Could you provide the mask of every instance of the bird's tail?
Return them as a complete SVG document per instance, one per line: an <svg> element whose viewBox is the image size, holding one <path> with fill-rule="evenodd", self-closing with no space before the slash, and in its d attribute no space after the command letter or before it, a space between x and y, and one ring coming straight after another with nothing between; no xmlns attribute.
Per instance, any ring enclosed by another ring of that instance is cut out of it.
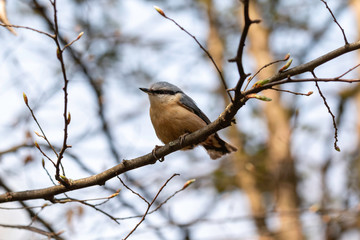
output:
<svg viewBox="0 0 360 240"><path fill-rule="evenodd" d="M224 141L216 134L214 134L207 138L207 140L201 144L206 150L209 155L210 155L211 159L216 159L226 154L237 151L237 148L229 144Z"/></svg>

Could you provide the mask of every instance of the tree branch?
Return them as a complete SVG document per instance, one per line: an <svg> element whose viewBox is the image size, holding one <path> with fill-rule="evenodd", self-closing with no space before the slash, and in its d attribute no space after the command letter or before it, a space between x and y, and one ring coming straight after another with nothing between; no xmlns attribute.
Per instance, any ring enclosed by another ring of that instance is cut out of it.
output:
<svg viewBox="0 0 360 240"><path fill-rule="evenodd" d="M278 74L270 78L270 82L261 86L249 90L244 93L234 95L237 101L229 104L223 112L216 120L205 127L195 132L188 135L181 141L178 139L156 150L156 155L159 159L171 153L181 149L187 146L199 144L212 134L231 125L232 119L240 108L245 104L248 99L246 95L253 93L257 93L265 89L269 89L273 86L285 83L290 83L310 81L316 81L313 79L292 79L289 77L309 71L313 71L317 67L348 52L356 50L360 48L360 41L344 46L330 52L316 59ZM14 201L36 199L52 199L55 195L78 189L84 188L97 185L103 185L108 180L122 173L151 164L153 164L158 160L154 158L153 153L148 154L131 160L124 160L119 164L103 172L86 178L75 180L69 180L69 186L58 185L47 188L17 192L10 192L0 195L0 203ZM317 81L359 82L360 80L347 80L334 78L324 79L319 78L315 80Z"/></svg>
<svg viewBox="0 0 360 240"><path fill-rule="evenodd" d="M119 164L98 174L89 177L76 180L69 180L68 186L58 185L46 188L15 192L9 192L0 195L0 203L5 202L9 202L23 200L40 199L51 200L55 195L75 190L97 185L103 185L110 179L128 171L148 165L153 164L157 161L151 152L149 154L130 160L124 160ZM237 112L245 103L248 99L245 97L235 103L230 103L222 114L216 120L205 127L195 132L188 135L181 141L178 139L156 150L156 155L159 159L171 153L181 149L187 146L194 145L201 143L209 136L214 133L231 125L232 120Z"/></svg>
<svg viewBox="0 0 360 240"><path fill-rule="evenodd" d="M360 41L356 41L358 42L351 43L347 45L345 45L325 54L309 62L300 65L283 72L277 74L269 79L271 83L272 82L278 81L289 77L290 76L298 75L306 72L310 72L312 71L317 67L321 65L342 55L355 50L360 49Z"/></svg>

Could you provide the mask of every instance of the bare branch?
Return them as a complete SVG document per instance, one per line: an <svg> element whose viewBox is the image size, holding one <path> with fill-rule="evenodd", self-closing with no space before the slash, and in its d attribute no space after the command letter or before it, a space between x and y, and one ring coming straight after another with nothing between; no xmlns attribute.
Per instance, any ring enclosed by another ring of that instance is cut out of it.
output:
<svg viewBox="0 0 360 240"><path fill-rule="evenodd" d="M338 140L338 130L336 122L335 116L332 112L330 107L327 102L325 97L322 92L319 86L317 81L315 81L316 88L317 88L320 95L323 100L324 104L326 107L330 115L331 115L334 129L334 140L335 138L334 145L334 149L340 152L340 149L338 145L337 146ZM316 80L316 77L314 73L312 73L315 78Z"/></svg>
<svg viewBox="0 0 360 240"><path fill-rule="evenodd" d="M17 25L7 24L0 23L0 26L6 27L10 27L24 29L30 30L36 32L47 36L48 37L53 39L54 37L54 35L52 35L43 31L33 28L30 27Z"/></svg>
<svg viewBox="0 0 360 240"><path fill-rule="evenodd" d="M171 199L176 195L181 192L185 190L189 185L195 181L195 179L191 179L186 182L182 188L176 191L163 201L154 209L151 211L149 211L147 215L149 215L157 211L158 210ZM119 220L124 220L129 219L142 217L144 215L138 215L136 216L132 216L128 217L116 218ZM148 202L147 200L146 202Z"/></svg>
<svg viewBox="0 0 360 240"><path fill-rule="evenodd" d="M352 51L360 49L360 41L355 42L347 44L323 55L311 61L292 68L284 72L278 73L270 78L270 82L273 82L285 79L291 76L299 75L299 74L312 71L317 67L321 65L342 55Z"/></svg>
<svg viewBox="0 0 360 240"><path fill-rule="evenodd" d="M124 239L124 240L128 239L131 234L136 230L145 219L151 207L161 192L165 187L169 181L171 181L174 177L180 175L178 174L173 174L162 186L157 193L151 202L152 203L149 203L146 201L148 204L148 206L141 220L137 224L129 233ZM143 199L142 196L141 198Z"/></svg>
<svg viewBox="0 0 360 240"><path fill-rule="evenodd" d="M68 126L70 123L70 115L68 112L68 91L67 93L69 80L68 80L64 61L63 56L63 52L67 46L66 46L62 49L60 44L59 37L59 31L57 13L57 7L56 0L50 2L53 6L54 16L54 38L53 38L57 47L57 57L60 63L64 82L63 90L64 94L64 108L63 113L64 123L64 127L63 144L61 149L57 157L55 178L63 184L68 185L68 182L64 180L64 179L60 177L60 171L61 161L66 150L66 149L70 147L67 143L68 135Z"/></svg>
<svg viewBox="0 0 360 240"><path fill-rule="evenodd" d="M235 88L234 87L235 93L240 93L242 87L245 80L249 75L250 74L245 74L242 58L244 53L245 43L248 33L249 30L251 25L255 23L259 23L261 21L259 20L251 20L249 14L249 0L241 0L244 6L244 26L239 43L236 57L228 61L234 61L236 62L240 78Z"/></svg>
<svg viewBox="0 0 360 240"><path fill-rule="evenodd" d="M173 19L167 16L163 11L163 10L157 7L154 7L159 13L161 15L165 18L171 21L183 31L188 35L194 39L197 44L198 44L202 51L204 51L215 67L217 71L224 86L225 90L228 89L227 83L226 82L221 71L217 65L215 61L212 56L206 48L202 46L202 44L198 41L196 37L189 32L179 24ZM230 101L233 101L233 99L230 93L227 90L227 93L230 99Z"/></svg>
<svg viewBox="0 0 360 240"><path fill-rule="evenodd" d="M136 195L144 201L145 203L150 204L145 198L138 193L133 190L125 184L119 176L116 177L119 179L119 180L123 185L125 187L134 194Z"/></svg>
<svg viewBox="0 0 360 240"><path fill-rule="evenodd" d="M341 31L344 39L345 45L349 44L349 42L348 41L344 30L338 22L332 11L325 0L320 0L323 2L330 13L333 19L333 21L337 24Z"/></svg>
<svg viewBox="0 0 360 240"><path fill-rule="evenodd" d="M36 215L36 220L40 223L49 231L53 234L55 239L59 240L63 240L63 238L59 236L55 233L55 231L51 225L45 220L41 217L36 214L33 210L34 208L38 208L42 209L50 205L46 204L41 205L43 206L37 206L33 207L29 206L23 201L19 201L19 204L23 207L19 208L11 208L12 209L24 209L33 220ZM0 186L6 190L4 191L6 191L10 192L11 190L4 181L0 178ZM2 208L0 209L5 209L9 210L10 208L0 207Z"/></svg>
<svg viewBox="0 0 360 240"><path fill-rule="evenodd" d="M295 92L287 90L275 88L270 88L270 89L281 92L284 92L296 95L305 96L309 96L313 94L313 93L314 92L310 91L307 93L303 93Z"/></svg>
<svg viewBox="0 0 360 240"><path fill-rule="evenodd" d="M47 137L36 117L33 111L28 102L28 99L25 93L23 93L25 103L31 114L33 119L37 125L40 130L42 134L41 136L47 143L49 147L50 147L57 157L58 157L57 151L54 148ZM42 154L52 162L53 162L45 153L41 151L40 147L38 147ZM39 136L36 132L35 133Z"/></svg>
<svg viewBox="0 0 360 240"><path fill-rule="evenodd" d="M244 89L245 91L251 81L253 79L264 69L274 64L281 62L287 61L290 55L288 54L283 58L285 59L276 60L267 64L262 67L253 75L249 77L246 85Z"/></svg>
<svg viewBox="0 0 360 240"><path fill-rule="evenodd" d="M273 86L285 83L290 83L311 81L314 82L314 79L293 79L290 77L306 72L310 71L321 65L346 53L356 50L360 48L360 41L341 47L307 63L298 66L277 74L269 79L269 83L263 85L259 87L253 88L243 93L235 94L235 101L229 104L220 116L213 122L201 129L195 132L190 134L182 141L178 139L169 144L157 149L155 153L159 159L171 153L187 146L199 144L212 134L231 125L233 119L237 112L248 100L246 94L257 93ZM95 175L82 179L72 180L68 187L59 185L47 188L16 192L10 192L0 195L0 202L36 199L52 199L55 195L66 192L96 185L102 185L108 180L118 175L136 168L142 167L146 165L153 164L157 161L154 157L152 153L130 160L124 160L119 164L107 170ZM329 82L331 81L340 82L360 82L358 79L349 80L349 79L320 78L315 81Z"/></svg>
<svg viewBox="0 0 360 240"><path fill-rule="evenodd" d="M24 225L14 225L0 224L0 227L9 228L21 229L26 230L40 234L45 236L49 238L53 238L63 233L62 231L57 233L48 232L35 227Z"/></svg>
<svg viewBox="0 0 360 240"><path fill-rule="evenodd" d="M80 39L84 33L85 32L83 32L79 33L79 34L76 39L75 39L69 43L64 46L62 50L63 51L68 47L69 47L74 43Z"/></svg>

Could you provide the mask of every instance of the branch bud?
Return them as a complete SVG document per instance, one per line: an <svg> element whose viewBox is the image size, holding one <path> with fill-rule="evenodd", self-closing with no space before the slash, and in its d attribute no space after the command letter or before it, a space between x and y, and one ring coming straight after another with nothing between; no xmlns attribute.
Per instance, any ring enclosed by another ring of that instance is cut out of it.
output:
<svg viewBox="0 0 360 240"><path fill-rule="evenodd" d="M60 175L60 179L66 184L70 185L72 181L72 180L63 175Z"/></svg>
<svg viewBox="0 0 360 240"><path fill-rule="evenodd" d="M272 101L272 99L262 95L252 94L247 95L248 98L255 98L262 101Z"/></svg>
<svg viewBox="0 0 360 240"><path fill-rule="evenodd" d="M34 143L35 147L39 149L40 151L40 147L38 143L37 142L36 140Z"/></svg>
<svg viewBox="0 0 360 240"><path fill-rule="evenodd" d="M67 124L70 124L71 119L71 115L69 111L68 113L67 120Z"/></svg>
<svg viewBox="0 0 360 240"><path fill-rule="evenodd" d="M39 137L43 138L45 137L36 131L33 132Z"/></svg>
<svg viewBox="0 0 360 240"><path fill-rule="evenodd" d="M264 80L260 80L256 82L255 83L252 88L260 87L270 82L270 79L262 79Z"/></svg>
<svg viewBox="0 0 360 240"><path fill-rule="evenodd" d="M160 8L156 6L154 6L155 10L161 15L164 17L166 17L166 16L163 10Z"/></svg>
<svg viewBox="0 0 360 240"><path fill-rule="evenodd" d="M28 100L27 96L23 91L23 98L26 105L28 106Z"/></svg>
<svg viewBox="0 0 360 240"><path fill-rule="evenodd" d="M118 195L120 191L120 189L118 189L115 193L109 196L108 199L110 199L114 197L118 196Z"/></svg>
<svg viewBox="0 0 360 240"><path fill-rule="evenodd" d="M196 179L191 179L187 181L184 185L182 189L182 190L186 188L190 185L196 181Z"/></svg>
<svg viewBox="0 0 360 240"><path fill-rule="evenodd" d="M59 48L57 48L56 53L58 60L61 60L61 52Z"/></svg>
<svg viewBox="0 0 360 240"><path fill-rule="evenodd" d="M290 57L290 53L289 53L287 54L286 54L283 60L285 61L289 59Z"/></svg>
<svg viewBox="0 0 360 240"><path fill-rule="evenodd" d="M76 42L78 40L83 36L84 32L80 32L82 33L79 33L78 37L76 38Z"/></svg>
<svg viewBox="0 0 360 240"><path fill-rule="evenodd" d="M278 71L281 72L282 72L286 70L290 67L291 64L293 59L289 59L285 65Z"/></svg>

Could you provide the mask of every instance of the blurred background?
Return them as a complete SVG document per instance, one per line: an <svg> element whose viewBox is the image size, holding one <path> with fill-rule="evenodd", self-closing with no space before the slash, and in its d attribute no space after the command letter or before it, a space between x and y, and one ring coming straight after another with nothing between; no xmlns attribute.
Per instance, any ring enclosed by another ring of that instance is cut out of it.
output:
<svg viewBox="0 0 360 240"><path fill-rule="evenodd" d="M181 188L190 179L197 179L192 185L177 194L156 211L149 215L129 239L179 240L286 239L360 239L359 195L360 84L318 83L336 119L340 152L334 149L334 129L332 119L314 83L280 85L280 89L303 93L314 91L312 96L302 96L276 91L266 91L261 94L273 98L271 102L249 101L236 115L237 124L220 132L221 137L238 147L239 151L216 161L210 159L203 148L172 153L164 161L137 169L120 176L126 185L151 202L164 183L175 173L180 173L168 183L159 196L151 211ZM161 145L150 123L148 98L138 87L147 87L158 81L167 81L178 86L194 99L211 120L215 120L223 110L229 100L214 66L192 38L156 12L153 6L157 5L170 17L195 36L209 51L223 73L229 87L234 87L239 77L235 63L228 62L236 53L243 23L243 9L239 0L200 0L168 1L122 0L63 0L58 2L57 12L60 34L64 44L76 38L80 32L84 32L83 37L65 51L65 61L69 82L69 110L71 114L68 143L73 147L68 149L62 162L68 179L77 179L96 174L117 164L123 159L131 159L151 152L155 145ZM29 103L51 143L58 149L63 145L63 80L54 42L49 38L34 31L15 29L17 37L1 26L0 38L0 192L28 190L53 186L52 181L42 166L42 154L33 146L35 140L50 157L55 157L47 146L46 142L33 132L39 130L24 102L22 92L26 93ZM245 49L245 72L253 74L261 67L290 53L294 66L305 63L345 44L342 34L322 1L306 0L250 0L250 15L251 19L262 19L261 23L251 26ZM92 207L80 203L54 204L44 200L0 204L0 224L31 225L47 231L63 232L58 239L123 239L139 222L147 207L145 202L123 186L115 177L104 185L71 192L56 198L70 197L82 200L106 197L121 189L118 196L107 201L88 201L93 205L116 218L120 223ZM52 34L54 12L48 0L7 1L7 15L12 24L32 27ZM360 25L360 0L327 0L329 6L351 43L359 39ZM359 63L359 51L344 55L316 69L317 77L337 77ZM0 239L47 239L44 236L28 231L0 227ZM281 65L272 65L258 75L257 80L267 78L277 72ZM45 166L52 179L55 174L52 164L45 159ZM354 71L345 76L349 78L359 78L359 72ZM309 73L299 77L312 77Z"/></svg>

